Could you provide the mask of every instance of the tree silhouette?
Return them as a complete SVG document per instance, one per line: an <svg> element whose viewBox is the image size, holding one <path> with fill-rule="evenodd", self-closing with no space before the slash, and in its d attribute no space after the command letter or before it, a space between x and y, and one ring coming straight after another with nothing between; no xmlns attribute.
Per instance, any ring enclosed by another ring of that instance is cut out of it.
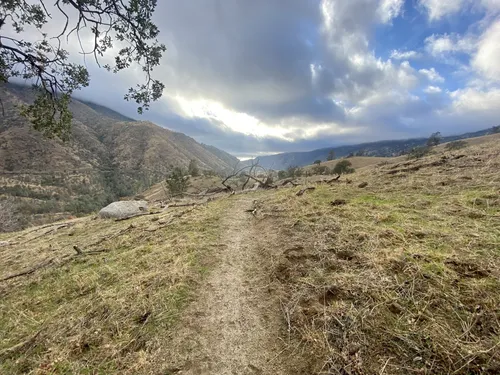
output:
<svg viewBox="0 0 500 375"><path fill-rule="evenodd" d="M440 132L436 132L432 134L431 135L427 141L427 146L430 147L436 146L440 144L442 138Z"/></svg>
<svg viewBox="0 0 500 375"><path fill-rule="evenodd" d="M23 79L32 83L37 90L37 96L34 103L23 107L22 114L30 119L36 129L48 136L68 137L72 116L68 109L70 98L73 92L89 85L89 73L84 66L70 62L69 52L62 48L62 42L74 35L80 43L82 38L91 37L92 43L90 50L81 50L82 55L92 55L98 65L105 54L116 47L118 51L114 57L114 64L102 65L107 70L115 73L135 65L139 66L145 75L145 82L129 89L123 98L137 102L139 114L148 108L151 102L161 97L164 86L161 82L152 78L152 69L159 64L165 46L157 41L159 30L151 20L158 0L55 0L52 7L47 7L44 0L1 0L0 5L0 82L7 82L14 77ZM52 35L47 34L44 28L55 15L62 16L63 20L60 30ZM42 37L37 41L30 40L25 30L35 28Z"/></svg>

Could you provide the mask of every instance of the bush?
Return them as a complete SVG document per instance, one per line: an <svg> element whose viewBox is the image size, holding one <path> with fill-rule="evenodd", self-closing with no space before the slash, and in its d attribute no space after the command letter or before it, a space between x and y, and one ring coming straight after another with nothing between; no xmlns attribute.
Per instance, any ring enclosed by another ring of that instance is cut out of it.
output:
<svg viewBox="0 0 500 375"><path fill-rule="evenodd" d="M332 172L333 173L338 175L345 174L353 173L355 171L352 167L352 163L348 160L345 160L345 159L338 162L333 169Z"/></svg>
<svg viewBox="0 0 500 375"><path fill-rule="evenodd" d="M297 177L301 177L303 174L303 169L297 166L289 166L287 170L287 176L291 178Z"/></svg>
<svg viewBox="0 0 500 375"><path fill-rule="evenodd" d="M321 163L321 160L317 159L319 160L315 160L313 164L318 165L322 164Z"/></svg>
<svg viewBox="0 0 500 375"><path fill-rule="evenodd" d="M188 169L188 174L194 177L196 177L200 175L200 172L196 162L194 159L192 159L189 164Z"/></svg>
<svg viewBox="0 0 500 375"><path fill-rule="evenodd" d="M312 168L312 170L313 174L317 175L328 174L329 171L327 167L326 166L316 165Z"/></svg>
<svg viewBox="0 0 500 375"><path fill-rule="evenodd" d="M411 149L408 154L408 159L416 159L421 158L429 154L430 152L430 147L428 146L419 146Z"/></svg>
<svg viewBox="0 0 500 375"><path fill-rule="evenodd" d="M169 177L165 180L171 194L181 194L185 192L189 186L189 181L184 176L184 172L181 168L177 167L172 170Z"/></svg>
<svg viewBox="0 0 500 375"><path fill-rule="evenodd" d="M458 140L456 141L451 142L447 144L446 143L445 149L448 150L456 150L464 148L468 146L467 142L462 140Z"/></svg>
<svg viewBox="0 0 500 375"><path fill-rule="evenodd" d="M0 232L9 232L21 229L21 227L16 207L14 203L10 199L0 200Z"/></svg>

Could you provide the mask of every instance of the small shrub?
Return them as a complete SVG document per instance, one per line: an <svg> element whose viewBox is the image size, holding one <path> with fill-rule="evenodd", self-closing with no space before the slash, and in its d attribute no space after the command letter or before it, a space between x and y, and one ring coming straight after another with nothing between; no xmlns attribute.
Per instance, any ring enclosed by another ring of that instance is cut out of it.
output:
<svg viewBox="0 0 500 375"><path fill-rule="evenodd" d="M185 192L189 186L189 181L184 176L184 172L181 168L177 167L172 170L169 177L165 180L171 194L181 194Z"/></svg>
<svg viewBox="0 0 500 375"><path fill-rule="evenodd" d="M317 175L321 175L326 174L330 171L328 169L326 166L316 165L312 168L312 170L313 174Z"/></svg>
<svg viewBox="0 0 500 375"><path fill-rule="evenodd" d="M193 159L192 159L189 164L188 169L188 174L194 177L196 177L200 175L200 172L197 164L195 160Z"/></svg>
<svg viewBox="0 0 500 375"><path fill-rule="evenodd" d="M337 175L353 173L355 171L352 167L352 163L348 160L343 160L339 161L335 166L332 171L333 174L337 174Z"/></svg>
<svg viewBox="0 0 500 375"><path fill-rule="evenodd" d="M315 160L313 164L318 165L322 164L321 163L321 160Z"/></svg>
<svg viewBox="0 0 500 375"><path fill-rule="evenodd" d="M428 146L419 146L411 149L408 154L408 159L416 159L421 158L429 154L430 152L430 147Z"/></svg>
<svg viewBox="0 0 500 375"><path fill-rule="evenodd" d="M11 200L5 199L0 201L0 232L9 232L21 229L18 215L16 207L14 203Z"/></svg>
<svg viewBox="0 0 500 375"><path fill-rule="evenodd" d="M297 166L289 166L287 170L287 176L292 178L297 177L301 177L303 174L303 169Z"/></svg>
<svg viewBox="0 0 500 375"><path fill-rule="evenodd" d="M460 140L456 140L458 141L449 142L451 143L446 144L445 149L448 150L456 150L464 148L468 145L466 141Z"/></svg>

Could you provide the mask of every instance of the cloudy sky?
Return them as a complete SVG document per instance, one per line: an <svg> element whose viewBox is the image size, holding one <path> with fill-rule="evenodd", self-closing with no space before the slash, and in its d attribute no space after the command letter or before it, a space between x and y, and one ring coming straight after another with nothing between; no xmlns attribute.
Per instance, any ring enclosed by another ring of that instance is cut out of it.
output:
<svg viewBox="0 0 500 375"><path fill-rule="evenodd" d="M160 40L168 47L161 64L154 76L165 83L164 97L142 118L192 136L199 141L217 146L239 157L296 150L300 151L323 147L385 139L425 136L434 131L451 134L480 129L500 124L500 0L188 0L160 0L154 19L161 30ZM90 67L92 82L80 95L134 117L135 107L122 101L126 88L141 78L139 72L132 70L115 76Z"/></svg>

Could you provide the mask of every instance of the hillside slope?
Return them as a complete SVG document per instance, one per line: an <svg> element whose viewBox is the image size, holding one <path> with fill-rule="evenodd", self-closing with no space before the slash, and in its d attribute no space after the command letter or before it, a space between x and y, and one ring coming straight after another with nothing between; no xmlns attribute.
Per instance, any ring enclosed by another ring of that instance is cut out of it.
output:
<svg viewBox="0 0 500 375"><path fill-rule="evenodd" d="M45 138L31 128L30 124L19 114L18 105L29 102L34 98L31 90L21 86L7 85L0 87L0 95L6 115L0 117L0 195L17 197L21 210L28 211L31 204L34 213L54 213L64 211L72 213L83 213L98 209L108 202L121 196L128 196L145 189L162 179L175 167L186 168L191 160L195 160L201 170L211 170L221 172L231 170L239 160L222 151L202 145L186 135L163 128L149 122L131 120L99 105L92 104L93 108L77 100L73 100L70 108L74 117L70 142L65 143Z"/></svg>
<svg viewBox="0 0 500 375"><path fill-rule="evenodd" d="M292 166L298 166L300 167L312 164L317 160L326 161L329 153L333 148L336 158L342 158L362 151L364 156L377 157L392 157L401 155L414 147L425 145L427 138L414 138L416 139L396 140L391 140L334 147L318 149L304 152L291 152L262 156L258 158L259 164L266 168L271 168L277 170L282 170ZM442 142L449 142L460 139L466 139L484 136L491 133L491 129L485 129L476 132L466 133L458 135L443 137ZM245 163L250 163L250 160Z"/></svg>
<svg viewBox="0 0 500 375"><path fill-rule="evenodd" d="M8 375L23 373L75 374L80 373L125 374L292 374L404 375L409 374L498 374L500 370L500 191L500 144L494 136L489 141L452 152L441 149L419 160L398 160L363 168L334 184L314 183L302 177L301 186L231 195L190 207L153 208L151 214L119 222L86 217L0 236L0 373ZM298 197L297 192L305 187L315 188Z"/></svg>

